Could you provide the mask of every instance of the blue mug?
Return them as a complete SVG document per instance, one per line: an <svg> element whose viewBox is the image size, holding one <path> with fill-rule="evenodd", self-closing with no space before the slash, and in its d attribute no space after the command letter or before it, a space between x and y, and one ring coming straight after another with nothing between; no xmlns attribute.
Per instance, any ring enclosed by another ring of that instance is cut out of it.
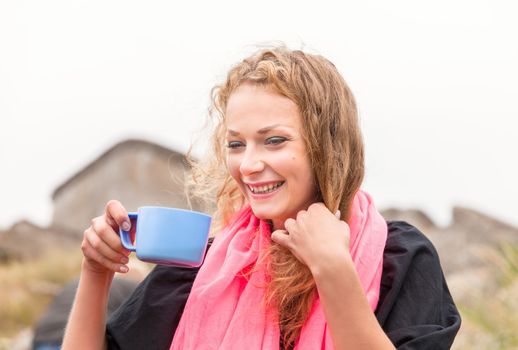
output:
<svg viewBox="0 0 518 350"><path fill-rule="evenodd" d="M140 260L162 265L176 266L197 267L201 265L204 258L207 245L211 220L211 216L201 213L182 209L161 207L146 206L139 208L137 212L128 213L134 225L136 221L135 244L131 243L130 232L119 229L119 233L123 246L130 251L134 251Z"/></svg>

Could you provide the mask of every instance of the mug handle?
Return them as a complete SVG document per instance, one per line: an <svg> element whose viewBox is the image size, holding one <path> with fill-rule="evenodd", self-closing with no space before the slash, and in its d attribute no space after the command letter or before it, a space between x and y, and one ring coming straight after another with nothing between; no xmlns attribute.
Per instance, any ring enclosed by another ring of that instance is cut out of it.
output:
<svg viewBox="0 0 518 350"><path fill-rule="evenodd" d="M136 251L136 247L132 244L129 231L125 231L121 228L119 228L119 233L121 240L122 245L127 249L134 252ZM128 215L130 219L134 219L136 225L136 221L138 217L138 213L136 212L129 212Z"/></svg>

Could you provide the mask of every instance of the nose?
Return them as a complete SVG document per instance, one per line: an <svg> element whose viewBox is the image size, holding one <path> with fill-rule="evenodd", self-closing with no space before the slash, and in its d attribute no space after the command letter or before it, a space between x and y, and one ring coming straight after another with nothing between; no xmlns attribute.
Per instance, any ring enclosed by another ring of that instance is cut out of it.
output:
<svg viewBox="0 0 518 350"><path fill-rule="evenodd" d="M241 174L245 176L260 172L264 169L264 163L261 157L260 152L252 148L248 148L245 152L240 165L240 170Z"/></svg>

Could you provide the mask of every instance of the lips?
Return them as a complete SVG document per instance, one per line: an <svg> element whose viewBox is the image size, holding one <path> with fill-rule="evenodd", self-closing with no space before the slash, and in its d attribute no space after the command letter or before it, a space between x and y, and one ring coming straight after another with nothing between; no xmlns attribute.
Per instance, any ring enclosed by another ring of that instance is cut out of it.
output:
<svg viewBox="0 0 518 350"><path fill-rule="evenodd" d="M268 183L246 184L246 185L250 191L254 194L266 194L270 193L274 191L283 185L285 181L280 181L276 182L272 182Z"/></svg>

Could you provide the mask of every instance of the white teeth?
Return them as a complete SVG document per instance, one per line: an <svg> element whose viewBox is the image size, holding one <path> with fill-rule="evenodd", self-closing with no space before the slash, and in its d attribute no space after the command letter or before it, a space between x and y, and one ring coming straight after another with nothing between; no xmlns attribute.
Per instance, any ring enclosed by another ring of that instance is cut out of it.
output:
<svg viewBox="0 0 518 350"><path fill-rule="evenodd" d="M251 191L252 192L258 194L268 193L271 192L281 186L284 182L277 182L279 183L262 186L253 187L249 185L250 186L248 186Z"/></svg>

